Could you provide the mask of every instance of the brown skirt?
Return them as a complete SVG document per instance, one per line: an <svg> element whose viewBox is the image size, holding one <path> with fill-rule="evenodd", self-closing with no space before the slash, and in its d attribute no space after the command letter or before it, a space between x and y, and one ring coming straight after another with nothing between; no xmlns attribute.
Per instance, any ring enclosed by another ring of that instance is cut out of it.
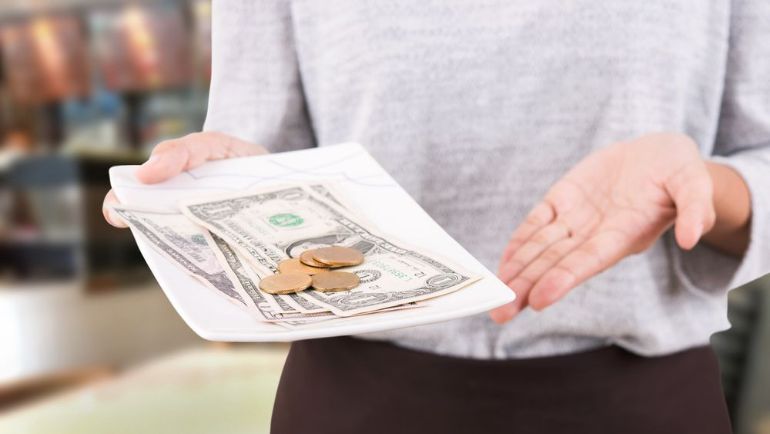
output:
<svg viewBox="0 0 770 434"><path fill-rule="evenodd" d="M280 382L273 414L271 433L279 434L471 433L535 433L539 434L560 433L726 434L731 432L715 355L709 347L701 347L662 357L648 358L637 356L615 346L566 356L495 361L454 358L405 349L391 344L344 337L297 342L292 345Z"/></svg>

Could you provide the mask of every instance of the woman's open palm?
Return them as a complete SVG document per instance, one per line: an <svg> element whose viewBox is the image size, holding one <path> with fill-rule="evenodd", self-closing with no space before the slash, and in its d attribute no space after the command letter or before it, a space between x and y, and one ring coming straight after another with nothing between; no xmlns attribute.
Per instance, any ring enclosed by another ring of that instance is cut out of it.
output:
<svg viewBox="0 0 770 434"><path fill-rule="evenodd" d="M558 181L515 231L501 258L498 275L519 297L514 303L492 310L491 315L496 322L506 322L527 305L539 310L555 302L578 284L608 268L627 256L647 249L674 223L677 243L684 249L691 249L714 224L715 216L712 200L711 178L695 144L686 136L675 134L652 134L632 141L617 143L589 155Z"/></svg>

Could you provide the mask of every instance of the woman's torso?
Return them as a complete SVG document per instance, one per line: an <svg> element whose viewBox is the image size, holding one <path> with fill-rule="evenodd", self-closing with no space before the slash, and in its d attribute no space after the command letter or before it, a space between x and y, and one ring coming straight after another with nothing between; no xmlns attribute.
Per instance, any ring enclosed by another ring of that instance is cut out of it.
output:
<svg viewBox="0 0 770 434"><path fill-rule="evenodd" d="M676 1L490 1L294 0L291 17L303 89L317 144L323 145L352 140L361 142L443 228L493 271L512 230L555 180L595 148L653 131L682 131L697 140L705 156L711 152L718 122L729 27L729 1ZM521 357L571 352L614 343L643 354L665 353L706 342L712 332L726 325L724 292L698 293L683 288L671 261L671 242L666 236L645 253L630 257L579 287L558 304L538 314L527 309L509 323L500 327L483 315L445 323L368 336L377 339L390 339L403 346L459 356L487 358Z"/></svg>

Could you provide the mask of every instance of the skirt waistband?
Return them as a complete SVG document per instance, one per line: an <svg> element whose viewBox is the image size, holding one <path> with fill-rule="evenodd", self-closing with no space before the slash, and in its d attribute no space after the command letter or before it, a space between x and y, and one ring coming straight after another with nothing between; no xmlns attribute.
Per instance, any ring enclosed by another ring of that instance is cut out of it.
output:
<svg viewBox="0 0 770 434"><path fill-rule="evenodd" d="M388 343L344 337L298 342L293 344L285 366L274 408L272 432L277 434L387 432L498 433L603 433L601 432L729 434L730 429L715 357L710 347L701 347L666 356L650 358L640 357L615 346L575 354L541 358L506 360L478 360L441 356L402 348Z"/></svg>

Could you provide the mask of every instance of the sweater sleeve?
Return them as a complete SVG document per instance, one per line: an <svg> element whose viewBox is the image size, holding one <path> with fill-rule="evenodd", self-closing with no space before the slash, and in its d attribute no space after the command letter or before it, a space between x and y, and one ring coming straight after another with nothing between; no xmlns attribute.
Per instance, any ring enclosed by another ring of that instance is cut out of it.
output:
<svg viewBox="0 0 770 434"><path fill-rule="evenodd" d="M212 73L207 114L204 130L222 132L266 147L272 152L300 149L315 146L314 137L303 94L292 30L290 2L285 0L214 0L212 18Z"/></svg>
<svg viewBox="0 0 770 434"><path fill-rule="evenodd" d="M770 272L770 43L770 2L755 0L736 0L732 4L731 28L720 121L712 159L735 169L743 178L750 190L752 210L749 246L742 259L738 260L719 253L702 243L690 252L674 253L675 267L687 284L703 290L718 291L743 285Z"/></svg>

